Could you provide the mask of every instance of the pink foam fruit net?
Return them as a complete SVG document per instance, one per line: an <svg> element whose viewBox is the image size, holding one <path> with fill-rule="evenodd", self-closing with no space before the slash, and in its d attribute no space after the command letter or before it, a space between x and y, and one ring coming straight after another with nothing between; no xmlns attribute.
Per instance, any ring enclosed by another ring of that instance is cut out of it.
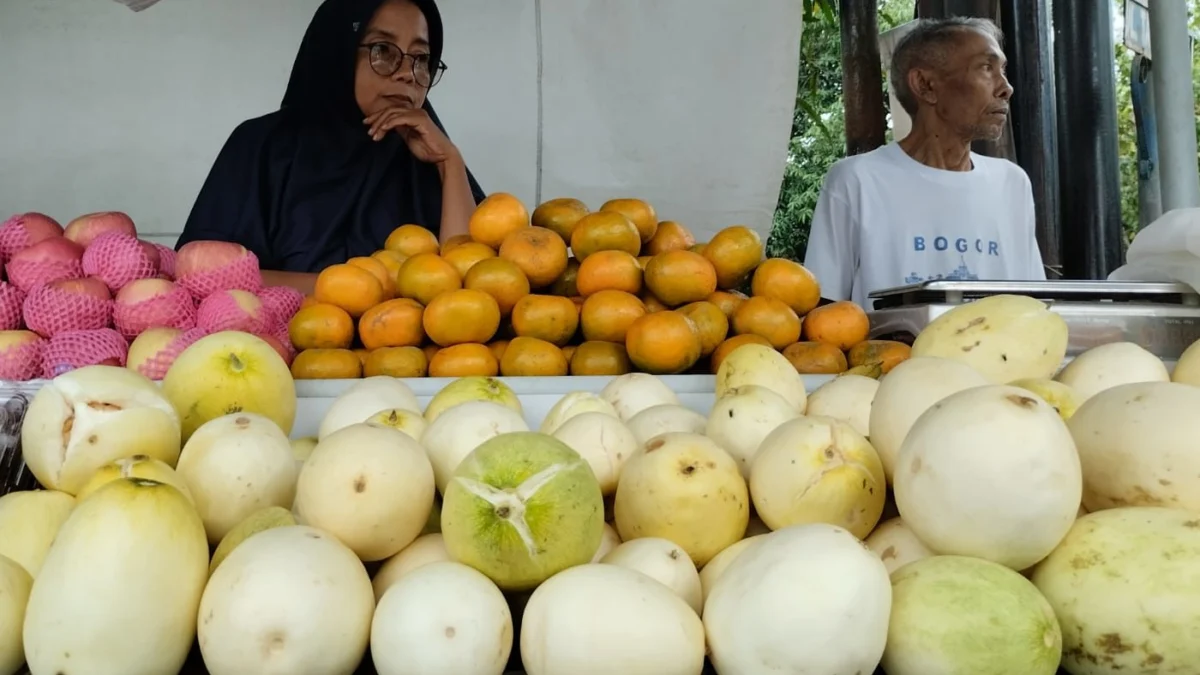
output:
<svg viewBox="0 0 1200 675"><path fill-rule="evenodd" d="M111 325L113 301L92 296L68 292L48 285L43 285L32 290L26 298L23 305L25 324L31 330L45 337L52 337L65 332L82 331L106 328Z"/></svg>
<svg viewBox="0 0 1200 675"><path fill-rule="evenodd" d="M142 244L136 237L121 233L110 232L99 236L89 244L82 257L82 268L85 275L99 277L114 293L134 280L157 277L159 271L157 264L150 258Z"/></svg>
<svg viewBox="0 0 1200 675"><path fill-rule="evenodd" d="M110 327L94 330L69 331L57 334L49 340L45 347L43 377L49 379L82 367L109 362L122 366L126 364L128 344L122 336Z"/></svg>
<svg viewBox="0 0 1200 675"><path fill-rule="evenodd" d="M187 290L176 285L168 292L134 303L114 303L113 322L117 330L125 337L131 340L147 330L158 327L175 328L186 331L196 327L197 312L194 300Z"/></svg>
<svg viewBox="0 0 1200 675"><path fill-rule="evenodd" d="M82 278L84 275L81 262L74 260L68 262L60 261L33 261L16 259L8 261L6 265L6 271L9 281L26 293L36 287L53 281Z"/></svg>
<svg viewBox="0 0 1200 675"><path fill-rule="evenodd" d="M8 261L18 252L30 247L34 242L24 224L27 217L32 214L23 213L12 216L0 224L0 261Z"/></svg>
<svg viewBox="0 0 1200 675"><path fill-rule="evenodd" d="M177 282L188 290L199 301L218 291L225 290L244 290L256 294L262 287L262 278L257 257L251 252L247 251L247 255L222 268L192 273L178 278Z"/></svg>
<svg viewBox="0 0 1200 675"><path fill-rule="evenodd" d="M159 254L159 266L160 272L174 279L175 275L175 271L176 253L173 249L158 243L152 244L157 250Z"/></svg>
<svg viewBox="0 0 1200 675"><path fill-rule="evenodd" d="M13 285L5 283L0 283L0 330L20 330L23 325L22 314L24 301L26 297L25 293Z"/></svg>
<svg viewBox="0 0 1200 675"><path fill-rule="evenodd" d="M256 314L250 314L238 304L235 298L226 291L217 291L200 302L197 312L197 325L211 332L231 330L258 334L271 329L275 322L274 316L270 309L264 305L260 305Z"/></svg>
<svg viewBox="0 0 1200 675"><path fill-rule="evenodd" d="M272 310L277 325L282 325L285 330L290 319L298 312L304 300L304 295L299 291L290 287L282 286L270 286L262 289L258 294L263 304Z"/></svg>
<svg viewBox="0 0 1200 675"><path fill-rule="evenodd" d="M193 328L185 332L170 342L167 346L138 366L139 372L153 380L161 380L175 360L184 350L195 342L209 334L206 330L199 328Z"/></svg>
<svg viewBox="0 0 1200 675"><path fill-rule="evenodd" d="M44 371L43 358L47 341L40 338L34 341L14 345L0 349L0 380L11 381L27 381L41 377Z"/></svg>

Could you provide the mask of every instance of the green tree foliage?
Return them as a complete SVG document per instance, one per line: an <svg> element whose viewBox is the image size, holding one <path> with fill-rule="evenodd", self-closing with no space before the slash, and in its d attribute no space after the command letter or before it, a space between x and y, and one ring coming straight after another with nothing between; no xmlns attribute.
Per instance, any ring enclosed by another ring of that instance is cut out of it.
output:
<svg viewBox="0 0 1200 675"><path fill-rule="evenodd" d="M767 243L767 255L802 260L813 213L823 179L830 166L845 155L844 114L842 99L842 72L840 50L840 25L831 5L825 5L814 12L807 12L801 48L797 96L787 162L771 233ZM879 30L886 31L911 19L914 11L914 0L879 0Z"/></svg>
<svg viewBox="0 0 1200 675"><path fill-rule="evenodd" d="M768 255L802 260L813 213L824 177L830 166L845 155L843 102L841 92L840 28L833 1L829 0L806 0L804 33L802 38L797 95L788 158L767 250ZM1136 134L1130 92L1132 55L1117 35L1114 58L1117 87L1122 220L1128 237L1136 232L1138 225ZM879 29L884 31L911 20L915 0L879 0ZM1200 30L1200 0L1188 0L1193 31ZM1193 74L1195 90L1200 94L1200 53L1199 49L1194 52ZM1122 0L1114 0L1114 16L1122 15ZM1197 129L1200 134L1200 106L1197 102Z"/></svg>

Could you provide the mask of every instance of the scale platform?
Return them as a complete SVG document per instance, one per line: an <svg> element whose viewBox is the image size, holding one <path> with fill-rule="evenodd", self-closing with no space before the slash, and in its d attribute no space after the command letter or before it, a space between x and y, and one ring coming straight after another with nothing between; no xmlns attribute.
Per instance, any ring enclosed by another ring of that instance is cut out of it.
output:
<svg viewBox="0 0 1200 675"><path fill-rule="evenodd" d="M1175 360L1189 346L1200 338L1200 293L1187 284L1163 283L1056 280L1033 282L969 281L932 281L871 292L874 309L868 312L871 324L871 338L895 340L911 344L917 334L937 317L957 305L984 297L1002 294L1025 295L1044 301L1067 322L1069 330L1068 359L1100 344L1123 341L1137 343L1163 360Z"/></svg>

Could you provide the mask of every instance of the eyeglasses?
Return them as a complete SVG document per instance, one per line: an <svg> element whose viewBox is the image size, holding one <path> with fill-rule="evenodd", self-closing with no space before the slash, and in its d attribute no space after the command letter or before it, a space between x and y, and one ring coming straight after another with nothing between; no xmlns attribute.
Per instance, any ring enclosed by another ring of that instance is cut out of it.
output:
<svg viewBox="0 0 1200 675"><path fill-rule="evenodd" d="M377 42L359 46L367 51L369 64L374 72L384 77L391 77L403 67L405 60L410 61L412 74L417 84L426 88L431 88L439 82L447 67L444 62L439 61L436 66L431 62L432 56L426 53L408 54L393 44L386 42Z"/></svg>

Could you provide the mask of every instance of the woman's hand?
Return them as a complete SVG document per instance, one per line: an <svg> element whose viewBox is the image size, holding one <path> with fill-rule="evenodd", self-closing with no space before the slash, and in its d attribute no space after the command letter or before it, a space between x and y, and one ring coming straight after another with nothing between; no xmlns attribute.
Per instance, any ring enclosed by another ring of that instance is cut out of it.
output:
<svg viewBox="0 0 1200 675"><path fill-rule="evenodd" d="M363 123L369 127L368 133L374 141L381 141L391 130L399 133L414 156L421 161L440 165L458 156L458 149L432 120L425 110L395 107L381 110L367 117Z"/></svg>

